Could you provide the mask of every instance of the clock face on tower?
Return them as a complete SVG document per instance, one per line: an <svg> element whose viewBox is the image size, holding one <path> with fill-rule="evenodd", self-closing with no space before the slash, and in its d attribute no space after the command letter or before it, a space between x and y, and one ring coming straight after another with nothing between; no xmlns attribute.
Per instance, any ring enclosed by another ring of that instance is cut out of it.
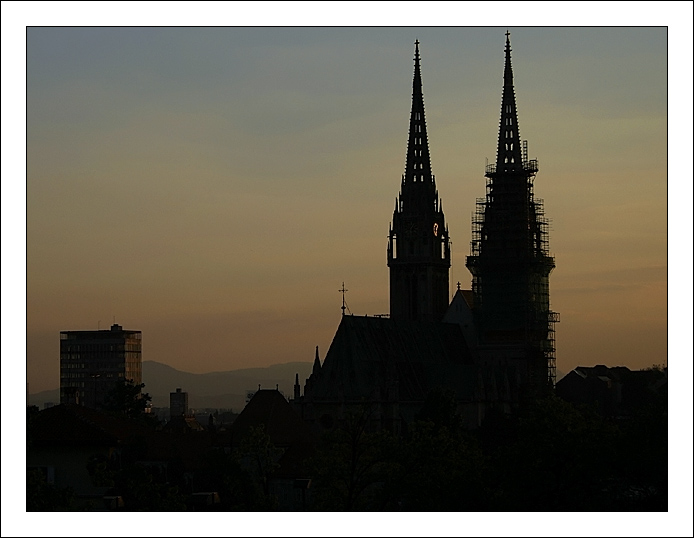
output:
<svg viewBox="0 0 694 538"><path fill-rule="evenodd" d="M434 223L433 228L433 230L434 236L438 237L438 227L439 229L438 223Z"/></svg>

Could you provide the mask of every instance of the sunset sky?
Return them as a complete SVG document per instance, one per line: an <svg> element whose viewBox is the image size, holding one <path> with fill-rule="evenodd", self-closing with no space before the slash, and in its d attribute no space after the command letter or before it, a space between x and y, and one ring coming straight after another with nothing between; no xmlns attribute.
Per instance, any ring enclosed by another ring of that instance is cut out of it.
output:
<svg viewBox="0 0 694 538"><path fill-rule="evenodd" d="M60 2L25 15L28 30L6 15L17 3L3 3L2 328L3 379L11 360L25 358L30 393L59 388L59 331L107 329L113 322L143 333L143 358L198 373L312 360L316 344L323 359L339 323L343 280L349 309L356 315L388 313L387 233L404 166L411 100L414 40L420 41L423 88L432 165L452 240L450 291L471 286L466 265L476 198L485 196L484 162L494 160L499 121L506 29L510 31L520 134L541 166L534 187L551 222L550 250L557 264L550 278L551 306L562 318L556 328L557 368L565 373L578 365L623 365L636 369L667 362L668 350L686 358L678 373L691 380L692 260L691 3L681 12L670 3L614 3L494 3L430 2L421 17L383 15L393 4L321 4L328 15L308 27L272 26L306 24L300 15L318 4L290 3L246 15L243 3L141 5L142 25L235 25L227 27L128 27L136 22L115 4L75 14ZM601 11L600 24L630 25L593 27L597 5ZM668 343L668 272L670 276L670 339ZM551 21L540 13L561 6ZM399 2L406 11L425 4Z"/></svg>
<svg viewBox="0 0 694 538"><path fill-rule="evenodd" d="M324 357L339 322L343 280L350 311L359 315L389 312L386 237L404 163L410 110L414 39L421 41L423 86L432 163L452 239L451 294L458 280L467 289L472 279L464 264L469 247L475 198L485 196L484 159L494 161L502 85L505 27L448 28L30 28L27 33L27 367L31 393L59 386L59 331L107 329L113 322L143 332L143 358L198 373L313 359L316 344ZM552 222L549 245L557 266L550 279L551 303L563 320L557 327L557 367L565 372L579 365L608 364L640 368L667 361L667 28L510 28L520 132L540 166L535 190Z"/></svg>

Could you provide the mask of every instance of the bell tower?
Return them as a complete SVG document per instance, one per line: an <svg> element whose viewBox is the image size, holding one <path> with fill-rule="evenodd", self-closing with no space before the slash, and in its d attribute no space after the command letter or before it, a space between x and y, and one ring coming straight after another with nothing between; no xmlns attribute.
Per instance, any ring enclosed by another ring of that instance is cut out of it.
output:
<svg viewBox="0 0 694 538"><path fill-rule="evenodd" d="M549 274L555 266L554 258L549 255L548 222L544 215L543 201L535 197L533 184L538 168L538 161L528 159L527 141L521 141L518 123L511 59L510 33L506 32L504 77L496 162L486 166L486 197L478 199L476 213L473 219L471 255L467 257L466 265L472 274L473 310L478 331L478 346L524 360L527 366L525 382L531 386L542 387L553 384L556 376L554 348L554 323L558 321L558 314L550 310L549 289Z"/></svg>
<svg viewBox="0 0 694 538"><path fill-rule="evenodd" d="M415 49L412 103L405 171L401 179L400 192L396 200L387 248L387 258L390 271L390 318L397 320L424 321L441 321L449 304L449 285L450 247L448 230L431 167L423 100L420 64L419 41L415 41Z"/></svg>

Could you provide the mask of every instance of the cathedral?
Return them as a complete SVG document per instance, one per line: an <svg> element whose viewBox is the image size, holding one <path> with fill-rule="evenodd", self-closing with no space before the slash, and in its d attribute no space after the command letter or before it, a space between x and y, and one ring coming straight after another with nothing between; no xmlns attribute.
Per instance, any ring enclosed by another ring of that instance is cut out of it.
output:
<svg viewBox="0 0 694 538"><path fill-rule="evenodd" d="M371 428L401 433L417 416L427 398L438 390L452 396L467 428L479 427L489 409L512 414L523 397L552 390L555 381L554 326L559 316L549 308L549 275L555 264L548 252L548 222L544 215L543 202L534 196L533 184L539 163L527 156L527 142L520 139L511 61L510 35L507 31L499 130L496 162L486 166L486 197L477 200L467 267L472 276L471 290L461 290L459 285L449 301L450 238L431 163L426 126L418 40L415 44L413 88L405 171L402 175L388 236L387 256L390 284L390 315L382 317L344 315L322 364L317 347L313 369L302 390L297 374L292 403L302 418L319 431L333 428L353 413L365 414Z"/></svg>

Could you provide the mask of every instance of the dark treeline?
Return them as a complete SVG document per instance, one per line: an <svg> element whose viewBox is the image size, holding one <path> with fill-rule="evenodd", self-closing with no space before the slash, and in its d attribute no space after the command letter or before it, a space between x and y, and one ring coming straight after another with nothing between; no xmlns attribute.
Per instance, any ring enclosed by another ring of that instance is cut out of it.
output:
<svg viewBox="0 0 694 538"><path fill-rule="evenodd" d="M479 430L472 432L463 429L452 400L435 393L426 404L419 421L411 425L403 439L396 439L384 433L366 433L358 417L353 417L346 428L324 436L317 456L313 459L315 482L313 497L315 510L458 511L667 511L667 423L664 406L651 401L629 419L620 421L604 418L591 408L578 408L553 396L530 401L515 418L491 414Z"/></svg>
<svg viewBox="0 0 694 538"><path fill-rule="evenodd" d="M514 418L489 412L483 426L475 431L464 430L453 399L443 393L433 393L426 402L418 419L398 438L386 432L368 432L369 410L350 416L341 427L324 433L305 463L312 483L305 509L315 511L667 511L667 427L666 400L646 400L627 418L618 419L601 416L595 408L574 406L552 395L528 401ZM278 508L269 486L280 453L261 426L234 448L213 441L221 435L211 426L204 434L213 440L199 456L201 464L192 479L182 460L171 459L164 470L137 464L147 457L144 439L135 437L122 448L119 459L91 458L87 466L94 485L108 486L110 494L122 496L126 510L159 511L196 510L193 491L216 491L220 500L215 509L233 511L264 511ZM27 511L75 510L73 492L50 486L34 470L27 475ZM131 411L126 400L122 406Z"/></svg>

